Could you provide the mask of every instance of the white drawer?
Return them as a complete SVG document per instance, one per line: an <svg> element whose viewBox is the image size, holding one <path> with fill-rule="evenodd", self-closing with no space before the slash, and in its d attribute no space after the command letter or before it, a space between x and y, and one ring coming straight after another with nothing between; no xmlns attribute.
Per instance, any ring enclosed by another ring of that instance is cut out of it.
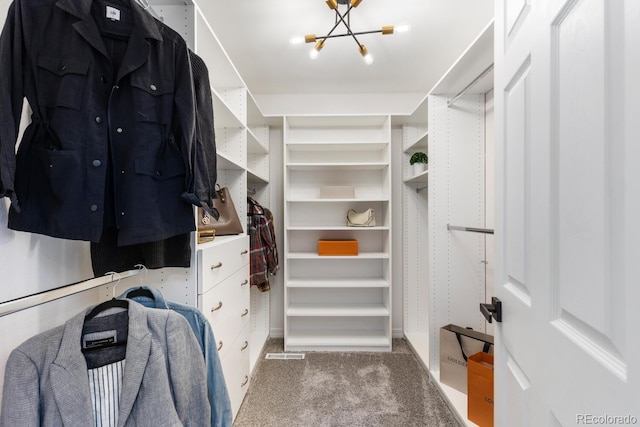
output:
<svg viewBox="0 0 640 427"><path fill-rule="evenodd" d="M214 333L221 358L226 354L244 326L249 323L250 311L250 293L248 280L249 266L245 266L239 271L205 294L202 299L202 309L212 327Z"/></svg>
<svg viewBox="0 0 640 427"><path fill-rule="evenodd" d="M215 287L211 289L201 296L201 309L210 323L212 327L217 328L228 317L234 315L235 320L239 320L238 316L242 313L244 309L249 309L250 300L249 281L249 266L246 265ZM242 317L248 317L248 312L247 314Z"/></svg>
<svg viewBox="0 0 640 427"><path fill-rule="evenodd" d="M247 325L242 331L234 343L233 343L229 352L221 361L224 375L231 402L234 418L240 407L249 386L250 373L249 342L249 326Z"/></svg>
<svg viewBox="0 0 640 427"><path fill-rule="evenodd" d="M204 293L220 283L243 266L249 263L249 236L241 236L243 237L233 238L228 241L223 241L219 244L204 248L198 250L198 266L199 270L198 279L198 283L199 293Z"/></svg>

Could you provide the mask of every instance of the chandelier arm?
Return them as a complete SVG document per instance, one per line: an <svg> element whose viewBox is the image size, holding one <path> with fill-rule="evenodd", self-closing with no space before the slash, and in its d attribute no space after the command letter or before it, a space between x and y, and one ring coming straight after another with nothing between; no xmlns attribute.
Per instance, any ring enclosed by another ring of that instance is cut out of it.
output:
<svg viewBox="0 0 640 427"><path fill-rule="evenodd" d="M350 36L367 34L380 33L383 31L381 30L373 30L369 31L366 31L351 33L324 35L326 36L316 37L319 39L323 39L334 38Z"/></svg>
<svg viewBox="0 0 640 427"><path fill-rule="evenodd" d="M320 39L325 40L330 37L334 30L336 29L340 22L336 22L336 23L333 27L327 34L327 35L323 37L319 37L317 38L322 38Z"/></svg>
<svg viewBox="0 0 640 427"><path fill-rule="evenodd" d="M344 17L347 17L347 19L350 23L350 17L349 13L353 7L351 4L348 8L344 15L340 14L338 10L337 9L335 10L336 14L340 19L341 22L346 26L349 33L353 38L357 45L358 45L360 49L362 46L351 29L349 23L345 22Z"/></svg>

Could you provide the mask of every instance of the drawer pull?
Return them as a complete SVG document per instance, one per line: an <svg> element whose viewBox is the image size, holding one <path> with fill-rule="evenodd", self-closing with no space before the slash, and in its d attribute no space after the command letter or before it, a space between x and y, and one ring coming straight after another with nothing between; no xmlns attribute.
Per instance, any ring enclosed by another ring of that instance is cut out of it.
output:
<svg viewBox="0 0 640 427"><path fill-rule="evenodd" d="M243 286L247 284L248 284L249 280L248 282L248 279L245 279L241 284L241 286Z"/></svg>
<svg viewBox="0 0 640 427"><path fill-rule="evenodd" d="M249 380L247 375L245 375L245 379L243 383L242 382L241 387L243 387L247 384Z"/></svg>
<svg viewBox="0 0 640 427"><path fill-rule="evenodd" d="M211 266L211 270L217 269L223 266L222 262L218 262L218 264L214 265Z"/></svg>
<svg viewBox="0 0 640 427"><path fill-rule="evenodd" d="M241 348L241 351L245 350L248 346L248 342L246 340Z"/></svg>
<svg viewBox="0 0 640 427"><path fill-rule="evenodd" d="M220 351L223 347L223 342L221 341L220 340L217 348L217 351Z"/></svg>
<svg viewBox="0 0 640 427"><path fill-rule="evenodd" d="M242 251L241 254L242 255L244 255L248 253L248 249L247 251L246 249Z"/></svg>
<svg viewBox="0 0 640 427"><path fill-rule="evenodd" d="M249 312L249 310L245 308L245 309L241 315L241 317L242 317L246 316Z"/></svg>
<svg viewBox="0 0 640 427"><path fill-rule="evenodd" d="M212 312L216 311L222 308L223 304L220 300L217 306L212 308L211 311Z"/></svg>

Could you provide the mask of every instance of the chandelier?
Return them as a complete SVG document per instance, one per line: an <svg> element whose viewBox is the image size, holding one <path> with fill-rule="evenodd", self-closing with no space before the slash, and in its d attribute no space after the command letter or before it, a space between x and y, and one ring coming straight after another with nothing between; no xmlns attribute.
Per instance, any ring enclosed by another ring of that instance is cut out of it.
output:
<svg viewBox="0 0 640 427"><path fill-rule="evenodd" d="M290 39L291 44L312 43L316 43L309 54L312 59L315 59L324 46L327 39L331 38L346 37L352 37L358 47L358 49L366 64L371 64L373 60L365 45L360 42L357 36L368 34L379 33L386 35L394 34L394 32L404 32L410 29L409 25L395 26L383 26L380 30L375 30L355 32L351 30L350 15L351 10L359 6L362 0L326 0L325 2L329 8L335 11L335 21L333 26L329 32L323 36L317 36L314 34L309 34L302 37L295 37ZM334 34L334 32L341 23L345 26L347 32L340 34ZM348 9L343 13L340 12L338 5L346 5Z"/></svg>

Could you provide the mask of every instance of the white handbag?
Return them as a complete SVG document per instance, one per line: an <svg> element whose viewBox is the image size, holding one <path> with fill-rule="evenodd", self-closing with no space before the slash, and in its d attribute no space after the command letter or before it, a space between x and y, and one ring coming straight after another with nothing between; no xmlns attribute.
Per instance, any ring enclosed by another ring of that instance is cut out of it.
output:
<svg viewBox="0 0 640 427"><path fill-rule="evenodd" d="M372 227L376 225L374 211L371 207L363 212L358 212L350 208L347 214L347 225L355 227Z"/></svg>

